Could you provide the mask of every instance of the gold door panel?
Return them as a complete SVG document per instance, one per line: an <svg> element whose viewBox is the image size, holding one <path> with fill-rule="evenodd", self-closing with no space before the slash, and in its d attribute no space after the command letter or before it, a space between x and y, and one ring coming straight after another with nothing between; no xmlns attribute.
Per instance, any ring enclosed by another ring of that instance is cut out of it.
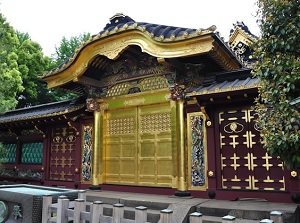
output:
<svg viewBox="0 0 300 223"><path fill-rule="evenodd" d="M155 186L172 186L173 174L173 157L171 131L171 111L169 102L164 104L160 104L148 106L138 106L125 109L115 110L108 111L106 115L105 126L106 131L104 135L105 143L104 161L105 165L104 172L104 182L114 184L136 185Z"/></svg>
<svg viewBox="0 0 300 223"><path fill-rule="evenodd" d="M106 126L105 128L107 131L105 135L105 153L104 157L105 161L105 168L104 166L105 174L105 179L106 183L136 184L137 180L136 175L137 153L136 149L137 145L136 138L136 109L121 109L107 112Z"/></svg>
<svg viewBox="0 0 300 223"><path fill-rule="evenodd" d="M173 165L171 129L171 113L169 104L159 104L154 106L149 106L139 107L138 113L139 115L139 156L138 181L139 185L158 186L171 186L172 184Z"/></svg>

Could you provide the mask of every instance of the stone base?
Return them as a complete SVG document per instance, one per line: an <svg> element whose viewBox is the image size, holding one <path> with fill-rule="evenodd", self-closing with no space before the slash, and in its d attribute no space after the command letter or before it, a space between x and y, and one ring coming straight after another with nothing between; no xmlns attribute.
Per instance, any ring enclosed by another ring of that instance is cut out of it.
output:
<svg viewBox="0 0 300 223"><path fill-rule="evenodd" d="M93 190L101 190L101 187L98 185L92 185L88 187L90 188L88 189Z"/></svg>
<svg viewBox="0 0 300 223"><path fill-rule="evenodd" d="M190 197L191 195L191 193L187 191L176 191L174 195L178 197Z"/></svg>

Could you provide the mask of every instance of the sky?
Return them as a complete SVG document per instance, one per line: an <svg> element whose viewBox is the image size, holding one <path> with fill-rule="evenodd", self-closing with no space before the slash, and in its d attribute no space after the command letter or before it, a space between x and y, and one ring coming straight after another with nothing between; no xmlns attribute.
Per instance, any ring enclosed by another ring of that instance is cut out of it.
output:
<svg viewBox="0 0 300 223"><path fill-rule="evenodd" d="M149 1L137 0L69 0L0 0L0 11L7 21L14 29L24 33L28 33L32 40L37 42L41 45L46 56L50 56L55 53L55 47L59 47L61 41L63 37L67 38L79 36L80 34L89 33L92 35L99 33L116 13L122 13L130 17L137 22L145 22L157 24L188 28L207 28L213 25L217 26L217 30L225 40L227 40L234 23L243 21L254 35L259 35L259 29L256 23L256 0L191 0L187 1L167 0L153 0Z"/></svg>

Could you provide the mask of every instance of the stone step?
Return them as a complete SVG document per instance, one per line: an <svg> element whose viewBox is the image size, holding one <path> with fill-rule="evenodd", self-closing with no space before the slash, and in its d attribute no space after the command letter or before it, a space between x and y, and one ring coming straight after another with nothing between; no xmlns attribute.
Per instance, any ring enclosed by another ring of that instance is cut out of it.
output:
<svg viewBox="0 0 300 223"><path fill-rule="evenodd" d="M281 203L281 204L255 200L249 201L231 201L215 200L211 200L200 204L196 206L196 211L201 213L206 216L213 216L221 218L224 216L229 215L236 217L236 221L239 219L243 219L243 221L249 220L253 220L255 222L259 222L263 219L269 219L271 211L278 211L282 213L284 222L291 223L297 222L295 220L299 214L299 209L297 205Z"/></svg>
<svg viewBox="0 0 300 223"><path fill-rule="evenodd" d="M156 210L150 209L147 208L147 222L155 223L159 222L160 216L160 210ZM124 218L127 219L134 220L135 218L135 207L124 206ZM106 216L112 216L113 212L113 205L111 204L105 204L104 202L103 207L103 215ZM87 202L87 211L91 211L89 209L90 202Z"/></svg>
<svg viewBox="0 0 300 223"><path fill-rule="evenodd" d="M203 215L202 218L202 223L222 223L222 218L220 217L211 216L207 216ZM235 223L258 223L261 221L246 219L237 219L239 218L235 219Z"/></svg>
<svg viewBox="0 0 300 223"><path fill-rule="evenodd" d="M148 222L155 223L159 223L160 215L160 211L164 209L168 209L173 211L172 218L172 223L189 223L189 215L194 212L198 212L202 214L203 223L221 223L224 216L229 215L236 217L235 223L258 223L263 219L269 219L271 211L277 211L281 212L285 223L298 223L300 214L299 207L297 204L274 203L265 201L263 200L251 199L232 201L210 199L206 199L191 197L181 197L162 195L156 195L132 193L121 192L103 191L96 192L94 191L88 191L86 197L89 202L97 201L101 201L106 204L111 205L118 203L124 204L125 218L134 218L135 207L139 206L143 206L147 207ZM108 212L113 210L105 210Z"/></svg>
<svg viewBox="0 0 300 223"><path fill-rule="evenodd" d="M158 223L160 219L160 212L159 210L147 209L147 222L150 223ZM209 216L203 215L202 218L202 223L222 223L222 217L214 216ZM135 208L132 207L124 206L124 218L127 219L134 220L135 218ZM103 204L103 214L106 216L112 216L113 209L113 205L107 204ZM258 220L242 219L238 219L238 217L235 221L235 223L257 223L259 222ZM173 223L177 222L175 218L174 220ZM189 215L185 216L188 218ZM187 219L186 222L189 222Z"/></svg>

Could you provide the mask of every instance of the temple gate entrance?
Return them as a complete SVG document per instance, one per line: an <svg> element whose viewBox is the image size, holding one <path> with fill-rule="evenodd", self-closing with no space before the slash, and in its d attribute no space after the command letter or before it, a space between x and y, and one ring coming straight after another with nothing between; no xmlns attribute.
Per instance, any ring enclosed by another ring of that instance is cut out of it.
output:
<svg viewBox="0 0 300 223"><path fill-rule="evenodd" d="M104 122L104 182L111 184L137 185L152 186L160 186L171 187L173 182L174 169L174 153L172 143L171 120L171 110L170 103L161 103L161 104L138 106L112 110L108 110L105 115Z"/></svg>

